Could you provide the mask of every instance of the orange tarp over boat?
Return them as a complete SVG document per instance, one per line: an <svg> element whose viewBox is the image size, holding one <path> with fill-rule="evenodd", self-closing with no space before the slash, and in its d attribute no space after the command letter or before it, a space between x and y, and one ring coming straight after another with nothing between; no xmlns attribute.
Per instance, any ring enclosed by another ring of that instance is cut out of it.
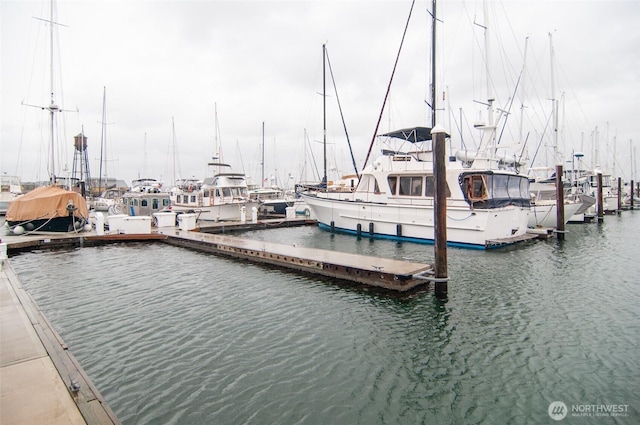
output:
<svg viewBox="0 0 640 425"><path fill-rule="evenodd" d="M61 217L65 217L69 216L67 207L71 202L75 208L74 216L80 218L88 218L88 211L85 199L78 193L55 186L44 186L35 189L12 201L8 208L5 216L6 220L11 222Z"/></svg>

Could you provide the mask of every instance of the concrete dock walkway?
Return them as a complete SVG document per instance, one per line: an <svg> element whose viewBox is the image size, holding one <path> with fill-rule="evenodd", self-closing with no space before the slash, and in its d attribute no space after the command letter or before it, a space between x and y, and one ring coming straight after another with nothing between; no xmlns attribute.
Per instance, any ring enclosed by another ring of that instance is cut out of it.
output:
<svg viewBox="0 0 640 425"><path fill-rule="evenodd" d="M100 395L64 343L43 315L29 294L25 291L7 259L0 259L0 425L35 424L41 425L52 424L97 424L120 424L118 419Z"/></svg>

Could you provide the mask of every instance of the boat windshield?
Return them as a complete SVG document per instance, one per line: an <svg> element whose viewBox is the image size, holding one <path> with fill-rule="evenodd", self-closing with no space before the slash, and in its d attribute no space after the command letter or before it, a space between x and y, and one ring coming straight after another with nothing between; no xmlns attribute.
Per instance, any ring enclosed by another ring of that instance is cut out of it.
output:
<svg viewBox="0 0 640 425"><path fill-rule="evenodd" d="M463 173L459 178L459 182L466 200L473 208L483 208L487 209L503 207L509 205L513 205L526 207L530 207L529 179L525 176L510 174L497 174L490 172L482 173L472 172L470 173Z"/></svg>

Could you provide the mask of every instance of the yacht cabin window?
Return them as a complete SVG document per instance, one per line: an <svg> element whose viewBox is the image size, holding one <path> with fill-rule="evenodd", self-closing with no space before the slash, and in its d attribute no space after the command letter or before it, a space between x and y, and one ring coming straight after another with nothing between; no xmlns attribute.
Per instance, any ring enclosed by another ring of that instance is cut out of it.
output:
<svg viewBox="0 0 640 425"><path fill-rule="evenodd" d="M389 176L387 179L391 195L410 196L418 196L435 197L435 180L433 176ZM451 193L448 184L446 186L446 197L450 197ZM398 189L396 194L396 188Z"/></svg>
<svg viewBox="0 0 640 425"><path fill-rule="evenodd" d="M390 190L390 194L395 196L396 192L397 180L397 176L388 176L388 178L387 178Z"/></svg>
<svg viewBox="0 0 640 425"><path fill-rule="evenodd" d="M426 176L425 195L425 196L430 197L435 197L435 177L433 176ZM447 182L445 182L445 189L446 197L451 197L451 193Z"/></svg>

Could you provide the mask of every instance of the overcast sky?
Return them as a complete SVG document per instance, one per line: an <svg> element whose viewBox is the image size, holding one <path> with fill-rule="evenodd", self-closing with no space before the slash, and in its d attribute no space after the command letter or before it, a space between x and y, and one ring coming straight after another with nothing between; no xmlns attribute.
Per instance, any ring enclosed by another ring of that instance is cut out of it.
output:
<svg viewBox="0 0 640 425"><path fill-rule="evenodd" d="M224 160L259 183L263 121L265 145L265 176L277 175L279 184L314 178L312 151L318 168L322 169L322 43L326 45L357 166L361 169L373 135L411 4L410 0L359 1L351 0L244 1L58 0L55 8L54 83L54 102L66 111L56 115L63 149L57 148L56 166L73 167L73 136L83 131L88 138L88 154L92 177L99 175L101 144L105 149L102 173L128 181L141 176L172 182L174 176L203 178L218 143ZM567 161L573 151L584 151L588 164L594 160L596 139L598 163L626 179L632 178L633 145L640 151L640 0L610 1L489 1L489 22L485 21L481 1L439 1L438 6L438 93L446 92L446 101L439 100L439 121L451 132L453 145L474 148L478 138L472 124L482 118L486 96L483 26L489 27L491 79L497 107L511 111L502 141L510 142L522 136L537 165L549 163L551 100L553 90L559 101L560 146ZM49 20L49 1L0 0L1 38L1 96L0 171L21 176L23 181L48 179L49 116L45 111L22 104L41 106L50 104L49 25L38 18ZM430 1L417 0L379 132L411 126L430 126L427 104L429 79ZM328 77L327 115L329 166L344 174L352 172L351 160L332 84ZM103 92L106 86L106 125L102 126ZM555 66L550 65L550 46L554 49Z"/></svg>

